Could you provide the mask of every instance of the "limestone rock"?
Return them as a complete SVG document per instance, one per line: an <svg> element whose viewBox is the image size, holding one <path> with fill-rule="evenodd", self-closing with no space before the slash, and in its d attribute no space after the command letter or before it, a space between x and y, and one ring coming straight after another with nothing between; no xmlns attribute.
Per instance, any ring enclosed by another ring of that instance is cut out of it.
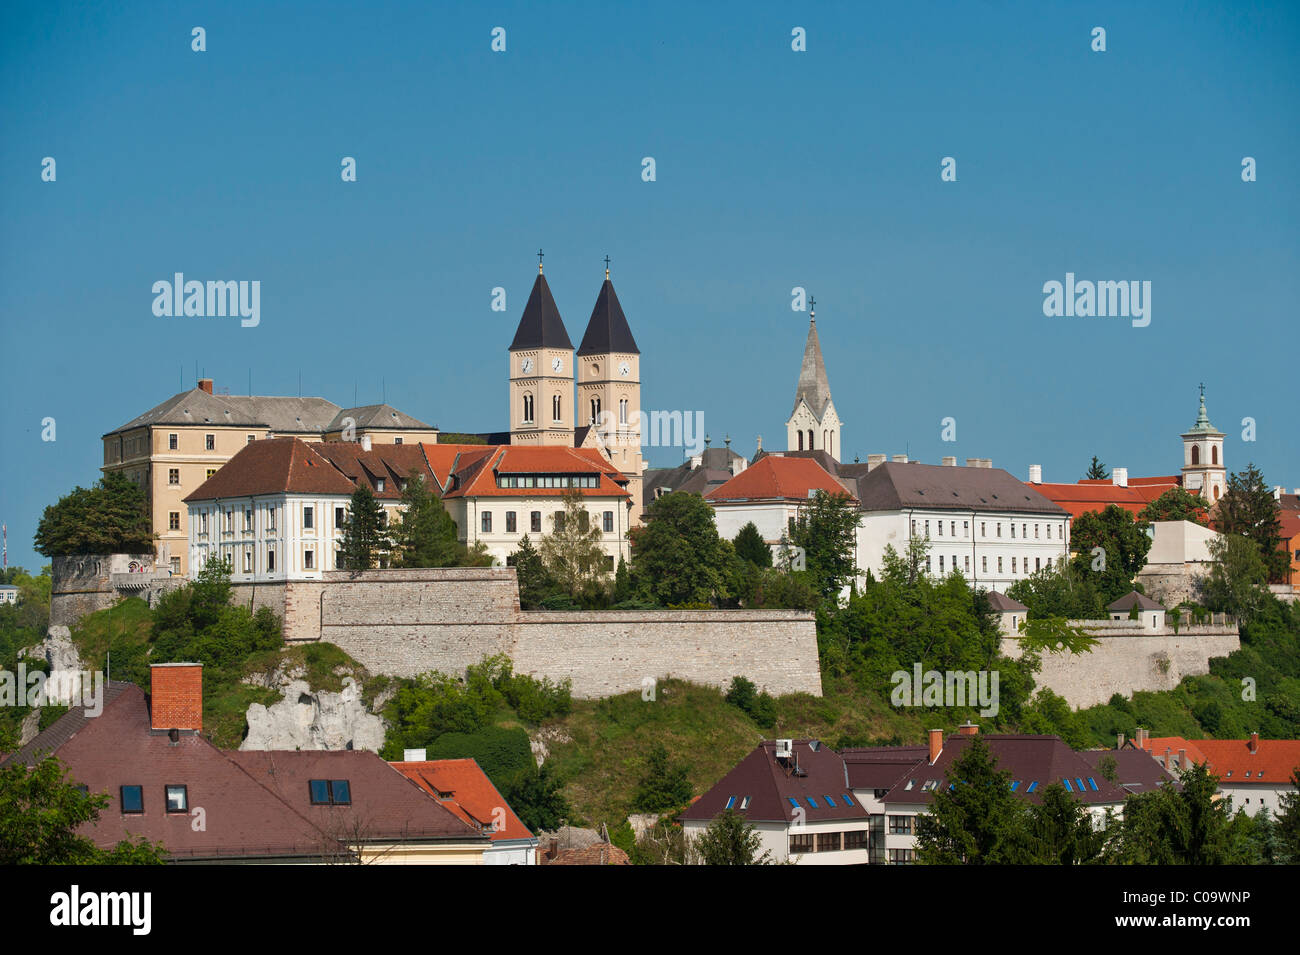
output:
<svg viewBox="0 0 1300 955"><path fill-rule="evenodd" d="M340 692L320 691L314 693L303 679L291 679L284 689L284 699L270 706L251 704L247 712L248 734L240 746L240 750L325 750L358 749L378 751L385 739L384 720L368 711L362 700L362 686L349 676Z"/></svg>

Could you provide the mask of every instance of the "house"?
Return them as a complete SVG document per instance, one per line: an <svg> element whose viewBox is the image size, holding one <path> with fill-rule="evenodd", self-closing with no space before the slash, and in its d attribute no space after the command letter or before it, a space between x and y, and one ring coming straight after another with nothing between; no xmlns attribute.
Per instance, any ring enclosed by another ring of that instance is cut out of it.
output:
<svg viewBox="0 0 1300 955"><path fill-rule="evenodd" d="M1135 591L1132 591L1109 604L1106 609L1112 621L1121 621L1131 619L1135 608L1143 629L1154 630L1164 628L1166 612L1162 605L1148 597Z"/></svg>
<svg viewBox="0 0 1300 955"><path fill-rule="evenodd" d="M667 493L679 491L707 496L710 491L721 486L746 469L751 462L731 448L731 439L727 436L724 448L712 448L710 438L706 436L704 449L697 455L691 456L681 464L672 468L649 468L643 474L644 500L645 506Z"/></svg>
<svg viewBox="0 0 1300 955"><path fill-rule="evenodd" d="M999 628L1004 635L1014 636L1019 633L1020 624L1027 619L1028 607L996 590L988 592L988 600L990 608L999 615Z"/></svg>
<svg viewBox="0 0 1300 955"><path fill-rule="evenodd" d="M816 739L764 740L733 769L678 817L688 838L698 838L717 815L730 808L753 826L761 841L760 852L768 851L772 862L811 865L866 864L869 860L870 814L850 789L843 758L833 750Z"/></svg>
<svg viewBox="0 0 1300 955"><path fill-rule="evenodd" d="M279 437L315 442L337 437L358 441L368 437L376 443L436 441L438 430L385 404L346 409L320 397L243 396L215 393L212 378L200 378L195 388L177 394L103 436L103 473L121 472L145 488L149 504L152 531L158 536L156 553L159 563L179 575L190 573L188 512L183 500L249 443Z"/></svg>
<svg viewBox="0 0 1300 955"><path fill-rule="evenodd" d="M479 831L489 834L491 842L484 854L484 865L536 865L538 840L520 820L474 759L447 759L430 761L423 759L424 751L417 750L408 753L413 759L390 763L396 770L418 785L456 816Z"/></svg>
<svg viewBox="0 0 1300 955"><path fill-rule="evenodd" d="M163 843L173 862L331 863L342 862L481 864L490 841L486 834L462 820L373 753L360 750L320 752L236 752L220 750L202 736L202 666L184 663L151 666L151 694L130 683L106 683L98 712L86 705L75 706L0 765L20 763L30 766L49 755L59 758L71 779L91 792L107 793L111 800L96 822L83 825L78 831L103 849L139 837Z"/></svg>
<svg viewBox="0 0 1300 955"><path fill-rule="evenodd" d="M1297 792L1291 781L1292 773L1300 767L1300 740L1262 740L1256 732L1247 739L1231 740L1206 739L1189 741L1181 737L1151 737L1141 731L1135 745L1169 771L1186 769L1195 764L1204 764L1210 773L1219 778L1218 793L1231 800L1233 810L1243 809L1251 816L1266 808L1275 817L1281 810L1281 796Z"/></svg>
<svg viewBox="0 0 1300 955"><path fill-rule="evenodd" d="M753 522L767 543L775 545L788 537L790 525L818 491L848 497L856 505L846 488L814 460L808 458L764 455L753 464L704 496L714 510L719 535L732 540L746 523Z"/></svg>
<svg viewBox="0 0 1300 955"><path fill-rule="evenodd" d="M19 598L20 588L15 585L4 584L0 586L0 603L16 604Z"/></svg>

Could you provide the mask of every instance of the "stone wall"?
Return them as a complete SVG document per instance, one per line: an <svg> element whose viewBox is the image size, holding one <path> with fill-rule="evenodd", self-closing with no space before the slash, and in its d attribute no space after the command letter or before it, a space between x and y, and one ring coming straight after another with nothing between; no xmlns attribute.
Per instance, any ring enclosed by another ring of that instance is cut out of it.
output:
<svg viewBox="0 0 1300 955"><path fill-rule="evenodd" d="M114 554L98 555L81 555L52 558L50 626L73 627L83 615L113 606L121 596L140 596L152 603L170 581L166 574L153 574L154 554L141 555ZM148 570L141 573L127 573L133 562Z"/></svg>
<svg viewBox="0 0 1300 955"><path fill-rule="evenodd" d="M1161 691L1174 689L1184 676L1208 674L1210 658L1226 656L1241 647L1236 627L1212 626L1182 627L1176 636L1171 628L1121 635L1102 632L1113 628L1100 625L1115 622L1089 621L1089 626L1100 643L1089 652L1073 655L1066 653L1042 653L1042 671L1035 678L1038 686L1049 688L1077 708L1106 703L1115 692L1130 698L1135 691ZM1015 658L1020 654L1019 639L1004 636L1001 647L1003 655Z"/></svg>
<svg viewBox="0 0 1300 955"><path fill-rule="evenodd" d="M490 654L506 653L518 672L572 681L575 697L592 698L643 689L647 681L672 676L725 688L733 676L744 675L772 693L805 692L820 696L821 688L814 615L799 611L672 611L536 612L519 610L517 583L513 568L451 568L324 573L322 582L288 583L284 599L287 640L321 640L337 644L373 672L407 677L428 670L459 672Z"/></svg>
<svg viewBox="0 0 1300 955"><path fill-rule="evenodd" d="M1182 602L1194 603L1200 601L1199 586L1208 571L1204 565L1197 563L1147 563L1137 575L1137 580L1142 584L1146 594L1170 610Z"/></svg>

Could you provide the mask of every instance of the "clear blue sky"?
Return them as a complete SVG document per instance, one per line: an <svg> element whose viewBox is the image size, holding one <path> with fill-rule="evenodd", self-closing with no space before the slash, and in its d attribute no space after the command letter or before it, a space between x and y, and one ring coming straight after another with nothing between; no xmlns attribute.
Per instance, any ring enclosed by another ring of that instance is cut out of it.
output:
<svg viewBox="0 0 1300 955"><path fill-rule="evenodd" d="M547 276L575 344L584 329L610 254L615 285L641 348L645 408L701 410L716 444L728 432L742 453L783 444L808 318L789 307L793 285L812 291L847 457L875 452L989 457L1021 478L1037 462L1048 480L1077 480L1093 454L1136 475L1176 473L1201 380L1231 469L1255 460L1270 482L1300 487L1296 303L1300 298L1300 15L1295 4L672 4L155 4L7 2L0 23L0 313L4 340L1 517L9 524L10 564L39 565L30 540L43 506L98 477L103 434L193 383L195 365L233 392L291 393L321 395L341 404L387 401L447 431L507 428L507 349L544 246ZM262 323L153 316L151 284L180 270L195 279L259 279ZM1070 271L1080 278L1152 281L1152 321L1044 317L1042 284ZM341 157L357 158L358 182L340 181ZM1258 182L1241 182L1241 157L1257 158ZM957 159L957 183L939 181L943 156ZM489 310L494 286L508 290L508 312ZM651 464L677 463L680 451L651 448ZM207 29L207 52L191 52L191 27ZM944 416L957 418L957 442L939 440ZM1092 27L1107 29L1107 52L1091 52ZM40 181L44 156L57 159L57 183ZM657 182L641 181L641 157L656 158ZM489 50L494 26L507 29L506 53ZM792 27L807 29L807 52L791 51ZM1240 440L1244 416L1257 419L1258 441ZM57 441L41 441L41 419L57 419Z"/></svg>

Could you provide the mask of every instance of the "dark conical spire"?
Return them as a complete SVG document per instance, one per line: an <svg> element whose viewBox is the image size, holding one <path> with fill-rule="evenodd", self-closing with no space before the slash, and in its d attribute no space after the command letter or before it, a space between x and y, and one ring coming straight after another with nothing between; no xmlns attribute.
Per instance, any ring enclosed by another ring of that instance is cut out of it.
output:
<svg viewBox="0 0 1300 955"><path fill-rule="evenodd" d="M799 377L794 405L796 410L801 399L806 401L813 414L820 419L831 401L831 392L817 333L814 314L811 319Z"/></svg>
<svg viewBox="0 0 1300 955"><path fill-rule="evenodd" d="M608 274L608 269L577 354L582 355L615 353L640 354L637 346Z"/></svg>
<svg viewBox="0 0 1300 955"><path fill-rule="evenodd" d="M549 348L572 350L572 345L557 307L545 278L540 269L519 323L509 351Z"/></svg>

